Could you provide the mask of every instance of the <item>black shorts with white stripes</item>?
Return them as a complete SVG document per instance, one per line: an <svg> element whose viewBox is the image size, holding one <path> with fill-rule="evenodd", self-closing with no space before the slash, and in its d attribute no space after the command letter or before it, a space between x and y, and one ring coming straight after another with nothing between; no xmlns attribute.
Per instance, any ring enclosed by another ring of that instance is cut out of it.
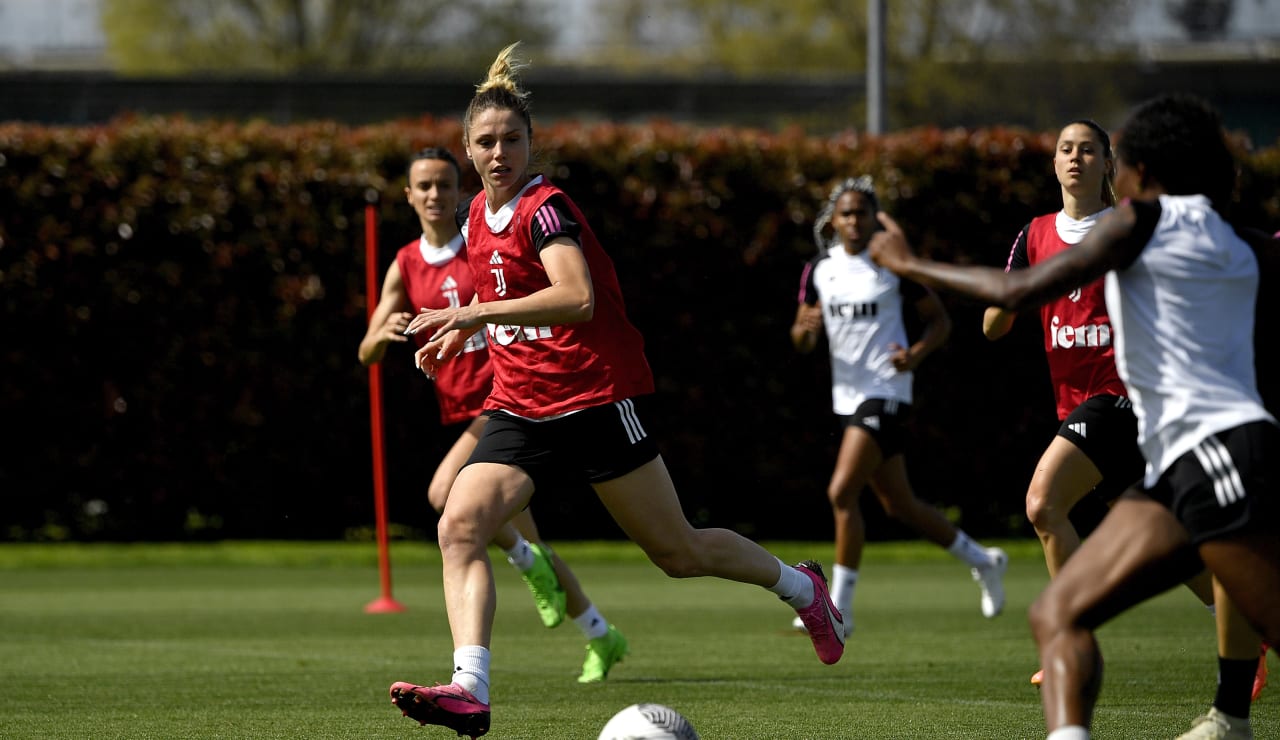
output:
<svg viewBox="0 0 1280 740"><path fill-rule="evenodd" d="M1062 423L1056 434L1071 442L1083 452L1103 475L1103 481L1090 493L1104 502L1110 502L1125 490L1141 480L1145 469L1145 461L1137 441L1138 431L1136 416L1129 398L1113 395L1097 395L1087 399L1074 409Z"/></svg>
<svg viewBox="0 0 1280 740"><path fill-rule="evenodd" d="M904 451L906 436L905 425L910 416L912 405L891 399L871 398L860 403L853 415L839 415L843 428L858 427L867 432L877 443L880 449L882 458L886 460Z"/></svg>
<svg viewBox="0 0 1280 740"><path fill-rule="evenodd" d="M1255 531L1273 531L1280 519L1280 429L1270 421L1258 421L1229 429L1208 437L1178 459L1146 493L1169 508L1188 530L1194 544L1236 533Z"/></svg>
<svg viewBox="0 0 1280 740"><path fill-rule="evenodd" d="M535 488L554 487L576 483L596 483L618 478L658 457L657 445L646 432L641 421L642 414L649 407L649 397L643 396L589 408L549 420L530 420L499 411L490 412L481 437L467 463L490 462L520 467L534 480Z"/></svg>

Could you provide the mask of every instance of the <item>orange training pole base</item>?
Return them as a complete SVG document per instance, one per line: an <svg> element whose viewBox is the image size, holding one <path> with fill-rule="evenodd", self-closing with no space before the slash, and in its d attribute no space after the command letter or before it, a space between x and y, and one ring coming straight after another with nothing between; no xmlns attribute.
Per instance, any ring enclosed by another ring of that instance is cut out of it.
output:
<svg viewBox="0 0 1280 740"><path fill-rule="evenodd" d="M371 424L375 510L377 540L381 595L363 608L366 613L402 612L406 608L395 600L392 595L388 539L380 364L376 363L369 367ZM366 194L365 231L367 294L367 311L371 318L377 304L379 292L377 278L377 191L370 189Z"/></svg>

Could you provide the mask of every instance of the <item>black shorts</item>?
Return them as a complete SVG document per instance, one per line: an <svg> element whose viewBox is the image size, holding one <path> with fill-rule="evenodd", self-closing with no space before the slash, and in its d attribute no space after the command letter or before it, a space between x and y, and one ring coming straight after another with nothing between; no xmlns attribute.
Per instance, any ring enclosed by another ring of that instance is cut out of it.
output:
<svg viewBox="0 0 1280 740"><path fill-rule="evenodd" d="M1080 449L1101 472L1103 479L1090 495L1107 502L1114 500L1125 490L1141 480L1145 470L1145 461L1137 441L1138 432L1136 415L1128 398L1112 395L1098 395L1086 399L1063 421L1057 433Z"/></svg>
<svg viewBox="0 0 1280 740"><path fill-rule="evenodd" d="M1280 429L1270 421L1258 421L1229 429L1206 438L1192 450L1179 457L1146 493L1169 508L1190 533L1193 544L1237 533L1260 531L1274 532L1280 521Z"/></svg>
<svg viewBox="0 0 1280 740"><path fill-rule="evenodd" d="M876 441L885 460L902 453L905 448L906 432L905 426L911 411L911 405L897 400L874 398L863 401L852 415L838 415L842 428L855 427L863 429Z"/></svg>
<svg viewBox="0 0 1280 740"><path fill-rule="evenodd" d="M536 489L578 483L597 483L619 478L658 457L657 445L646 432L641 422L642 411L648 408L648 397L639 397L586 409L553 419L537 421L521 418L500 411L490 412L481 437L467 463L488 462L517 466L526 472L533 481Z"/></svg>

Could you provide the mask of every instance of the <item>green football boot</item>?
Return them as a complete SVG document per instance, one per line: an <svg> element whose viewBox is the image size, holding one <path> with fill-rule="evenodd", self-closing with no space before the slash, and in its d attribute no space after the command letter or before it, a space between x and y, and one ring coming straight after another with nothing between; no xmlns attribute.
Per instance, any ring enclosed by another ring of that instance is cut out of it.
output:
<svg viewBox="0 0 1280 740"><path fill-rule="evenodd" d="M622 661L629 652L628 644L624 636L611 624L606 634L602 637L591 639L586 646L587 656L584 662L582 674L578 678L579 683L591 683L603 681L607 676L611 668L617 663Z"/></svg>
<svg viewBox="0 0 1280 740"><path fill-rule="evenodd" d="M528 570L520 575L532 593L538 613L544 625L548 628L553 628L562 623L566 615L566 594L561 586L555 573L550 554L545 547L531 542L529 546L534 555L534 565Z"/></svg>

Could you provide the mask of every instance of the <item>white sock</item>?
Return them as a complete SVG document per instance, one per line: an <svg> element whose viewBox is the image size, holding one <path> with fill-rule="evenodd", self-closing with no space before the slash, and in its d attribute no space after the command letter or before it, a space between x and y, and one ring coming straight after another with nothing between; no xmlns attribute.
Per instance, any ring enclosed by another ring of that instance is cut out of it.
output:
<svg viewBox="0 0 1280 740"><path fill-rule="evenodd" d="M518 569L522 573L529 571L533 566L535 562L535 556L527 540L522 536L517 533L517 540L511 549L505 550L508 562Z"/></svg>
<svg viewBox="0 0 1280 740"><path fill-rule="evenodd" d="M952 544L947 548L949 553L973 567L983 568L991 565L991 560L986 551L981 545L970 538L964 531L957 529L956 537Z"/></svg>
<svg viewBox="0 0 1280 740"><path fill-rule="evenodd" d="M815 596L813 582L804 574L797 569L778 560L780 568L779 581L767 589L779 596L786 603L796 609L807 607L812 603Z"/></svg>
<svg viewBox="0 0 1280 740"><path fill-rule="evenodd" d="M572 618L588 640L602 637L608 633L608 624L592 603L581 615Z"/></svg>
<svg viewBox="0 0 1280 740"><path fill-rule="evenodd" d="M1204 607L1209 611L1210 615L1216 617L1216 604L1209 604Z"/></svg>
<svg viewBox="0 0 1280 740"><path fill-rule="evenodd" d="M1090 736L1088 730L1082 726L1062 726L1052 732L1047 736L1046 740L1089 740Z"/></svg>
<svg viewBox="0 0 1280 740"><path fill-rule="evenodd" d="M489 680L490 650L476 644L455 649L453 658L455 665L452 682L467 690L479 701L485 704L489 704Z"/></svg>
<svg viewBox="0 0 1280 740"><path fill-rule="evenodd" d="M830 592L832 600L841 613L847 626L850 621L852 600L858 577L858 571L836 563L833 567L833 575Z"/></svg>

